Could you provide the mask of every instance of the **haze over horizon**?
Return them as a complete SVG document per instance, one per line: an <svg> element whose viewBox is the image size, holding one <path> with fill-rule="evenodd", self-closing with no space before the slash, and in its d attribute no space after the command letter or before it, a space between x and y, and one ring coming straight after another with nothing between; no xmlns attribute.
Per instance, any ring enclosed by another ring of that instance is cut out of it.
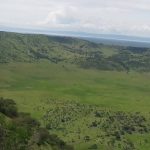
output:
<svg viewBox="0 0 150 150"><path fill-rule="evenodd" d="M63 0L54 0L56 1L48 0L42 0L44 1L36 0L0 0L1 5L0 6L0 26L6 26L18 28L37 29L53 31L65 31L82 32L86 32L95 34L110 34L140 36L146 36L146 37L150 35L150 19L149 15L150 9L150 1L146 0L131 0L133 1L128 0L124 1L125 0L104 0L106 1L98 0L75 0L77 1L69 0L71 1Z"/></svg>

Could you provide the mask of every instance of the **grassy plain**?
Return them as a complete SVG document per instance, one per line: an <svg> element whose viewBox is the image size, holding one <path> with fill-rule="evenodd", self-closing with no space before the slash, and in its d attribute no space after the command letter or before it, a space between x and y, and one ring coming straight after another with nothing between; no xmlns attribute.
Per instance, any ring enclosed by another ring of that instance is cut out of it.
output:
<svg viewBox="0 0 150 150"><path fill-rule="evenodd" d="M149 110L150 106L150 73L125 72L109 71L100 71L91 69L84 69L78 68L74 65L62 64L54 64L44 61L35 63L16 63L0 64L0 96L16 100L19 110L25 112L30 112L32 116L33 116L42 121L42 118L46 111L49 110L51 104L47 104L46 101L50 99L62 101L66 101L77 102L81 104L85 104L90 105L97 106L103 110L119 111L128 112L139 112L147 118L150 118ZM65 140L70 142L70 136L75 137L77 136L73 132L77 129L76 127L80 126L84 130L81 134L85 136L88 132L93 138L97 132L97 129L89 130L84 126L81 119L71 124L73 127L67 126L69 134ZM148 140L146 145L144 142L145 139L149 139L150 135L148 134L134 134L132 135L126 135L130 140L138 143L138 148L141 150L147 150L148 147L150 147L150 141ZM82 149L80 150L87 149L91 144L92 146L94 140L85 143L79 140L77 144L76 141L74 144L77 150ZM51 131L57 134L61 137L65 137L63 132L55 131ZM101 144L101 149L107 148L105 144ZM92 117L89 116L88 120L92 120Z"/></svg>

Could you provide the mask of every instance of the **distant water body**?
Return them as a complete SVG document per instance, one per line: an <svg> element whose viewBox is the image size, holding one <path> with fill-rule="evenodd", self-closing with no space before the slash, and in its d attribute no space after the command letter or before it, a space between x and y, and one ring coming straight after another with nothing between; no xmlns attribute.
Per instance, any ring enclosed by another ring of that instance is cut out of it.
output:
<svg viewBox="0 0 150 150"><path fill-rule="evenodd" d="M109 38L111 39L103 38L98 38L84 37L80 37L83 39L94 42L99 43L105 44L108 45L113 45L126 46L137 47L141 47L150 48L150 41L146 41L132 40L121 39L117 39Z"/></svg>

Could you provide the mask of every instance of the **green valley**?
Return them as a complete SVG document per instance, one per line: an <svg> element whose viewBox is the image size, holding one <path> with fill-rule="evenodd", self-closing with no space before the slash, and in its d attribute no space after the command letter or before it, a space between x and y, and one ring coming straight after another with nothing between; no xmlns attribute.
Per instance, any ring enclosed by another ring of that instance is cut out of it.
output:
<svg viewBox="0 0 150 150"><path fill-rule="evenodd" d="M19 112L30 113L32 117L37 119L43 128L49 131L49 135L56 135L67 144L73 146L75 150L101 149L104 150L147 150L150 146L150 79L150 49L144 48L113 46L98 44L74 38L39 35L34 35L4 32L0 32L0 97L11 99L15 101ZM50 149L48 141L44 146L35 148L37 149ZM52 146L51 149L57 149L62 149L58 146ZM5 115L1 110L0 116Z"/></svg>

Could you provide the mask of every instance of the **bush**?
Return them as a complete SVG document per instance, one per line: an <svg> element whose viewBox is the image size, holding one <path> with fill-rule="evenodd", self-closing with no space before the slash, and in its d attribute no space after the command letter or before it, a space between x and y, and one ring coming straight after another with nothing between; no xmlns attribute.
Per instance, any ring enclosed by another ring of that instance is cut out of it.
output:
<svg viewBox="0 0 150 150"><path fill-rule="evenodd" d="M16 108L16 103L11 99L5 99L1 97L0 100L0 112L4 114L9 117L15 117L18 115L17 106Z"/></svg>
<svg viewBox="0 0 150 150"><path fill-rule="evenodd" d="M5 131L2 127L1 125L0 128L0 141L1 143L5 135Z"/></svg>
<svg viewBox="0 0 150 150"><path fill-rule="evenodd" d="M88 148L90 149L98 149L98 148L97 144L92 144L94 145L90 145L92 146Z"/></svg>
<svg viewBox="0 0 150 150"><path fill-rule="evenodd" d="M37 144L40 145L41 145L48 142L49 138L49 134L48 130L45 129L45 128L41 128L35 132L32 138L32 142Z"/></svg>
<svg viewBox="0 0 150 150"><path fill-rule="evenodd" d="M37 130L36 131L32 137L32 139L30 141L31 145L37 144L39 146L46 144L46 143L51 145L51 146L56 148L56 146L58 150L73 150L73 147L69 145L68 145L57 136L58 135L52 134L53 135L49 134L49 133L47 129L44 128L40 128Z"/></svg>
<svg viewBox="0 0 150 150"><path fill-rule="evenodd" d="M18 126L22 126L30 129L31 131L32 128L36 128L37 126L37 129L40 125L40 123L35 119L30 116L30 114L22 113L18 115L18 117L13 120L13 123L17 125Z"/></svg>

